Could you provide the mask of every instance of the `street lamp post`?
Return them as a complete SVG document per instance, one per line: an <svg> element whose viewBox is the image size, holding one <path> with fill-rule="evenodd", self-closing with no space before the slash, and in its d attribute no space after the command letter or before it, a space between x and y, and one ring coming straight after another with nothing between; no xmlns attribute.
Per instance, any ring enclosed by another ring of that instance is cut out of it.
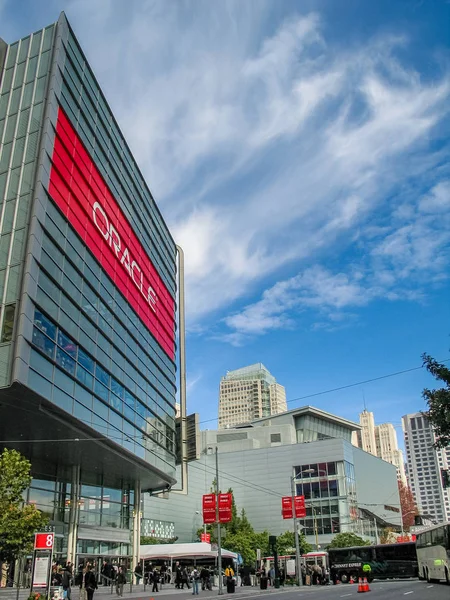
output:
<svg viewBox="0 0 450 600"><path fill-rule="evenodd" d="M297 582L298 586L302 586L303 582L301 570L300 557L300 547L299 543L298 522L296 515L295 508L295 475L291 477L291 486L292 504L293 516L294 532L295 544L296 568Z"/></svg>

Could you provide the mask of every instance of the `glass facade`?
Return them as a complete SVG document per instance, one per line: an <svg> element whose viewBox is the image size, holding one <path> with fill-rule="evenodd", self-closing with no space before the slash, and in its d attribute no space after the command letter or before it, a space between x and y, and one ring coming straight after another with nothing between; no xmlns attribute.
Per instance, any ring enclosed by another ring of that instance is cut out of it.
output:
<svg viewBox="0 0 450 600"><path fill-rule="evenodd" d="M175 480L175 411L176 377L175 347L176 247L136 163L63 13L57 23L7 46L0 42L0 393L16 401L15 409L22 407L24 418L34 422L27 435L45 438L49 431L66 441L84 431L87 440L106 440L108 444L90 445L92 461L63 443L54 448L30 444L30 457L35 478L25 500L38 506L64 533L56 548L60 554L67 550L70 504L77 495L77 527L123 530L119 541L84 534L77 542L78 553L130 556L133 518L134 489L167 489ZM83 210L78 222L63 209L58 187L53 184L58 176L66 188L66 206L74 207L76 199ZM6 419L0 419L0 433L3 440L9 433ZM97 238L88 235L88 219L97 227ZM70 481L78 466L81 489ZM69 169L62 177L57 168L64 169L63 152ZM9 423L16 421L10 410ZM68 127L60 128L63 117Z"/></svg>
<svg viewBox="0 0 450 600"><path fill-rule="evenodd" d="M79 139L78 146L95 165L113 198L125 215L147 256L140 253L140 262L150 261L165 287L169 296L176 297L176 248L90 68L65 18L61 17L58 23L8 46L0 90L0 197L2 201L0 251L1 332L0 349L0 386L8 384L10 361L2 360L3 344L8 344L8 353L12 342L26 245L34 216L38 216L40 247L34 258L38 264L37 287L24 286L36 308L31 319L34 324L30 344L36 349L31 351L26 385L81 421L163 472L173 476L175 461L175 415L176 371L175 360L143 322L123 293L129 287L112 280L89 248L89 243L78 235L51 197L50 189L42 196L46 187L43 164L56 158L48 142L37 166L41 136L54 136L56 124L43 118L47 101L63 108ZM29 209L34 192L45 208L44 214ZM70 193L76 194L75 182L66 178ZM55 75L63 77L58 89L54 84ZM168 323L174 336L174 313ZM90 174L83 173L89 186ZM35 177L39 183L33 188Z"/></svg>
<svg viewBox="0 0 450 600"><path fill-rule="evenodd" d="M331 438L344 439L351 442L351 430L347 427L341 426L335 422L329 422L322 418L311 415L302 415L295 418L295 426L297 434L297 443L304 443Z"/></svg>
<svg viewBox="0 0 450 600"><path fill-rule="evenodd" d="M13 334L17 303L20 296L21 277L27 237L27 230L39 145L51 57L54 31L53 25L8 46L0 88L0 287L0 387L9 385L11 357L10 353Z"/></svg>
<svg viewBox="0 0 450 600"><path fill-rule="evenodd" d="M354 466L346 461L306 464L294 467L296 486L296 494L305 496L306 503L306 518L304 524L306 535L314 535L316 525L318 534L330 534L350 530L357 520L356 488Z"/></svg>

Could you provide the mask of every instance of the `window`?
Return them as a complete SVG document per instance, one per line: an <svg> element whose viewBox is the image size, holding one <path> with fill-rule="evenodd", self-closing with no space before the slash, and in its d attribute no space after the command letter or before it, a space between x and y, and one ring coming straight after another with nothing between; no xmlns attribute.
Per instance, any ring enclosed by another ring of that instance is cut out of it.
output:
<svg viewBox="0 0 450 600"><path fill-rule="evenodd" d="M10 342L12 339L15 311L15 304L13 304L5 307L3 322L2 332L1 337L1 341L2 343L6 342Z"/></svg>

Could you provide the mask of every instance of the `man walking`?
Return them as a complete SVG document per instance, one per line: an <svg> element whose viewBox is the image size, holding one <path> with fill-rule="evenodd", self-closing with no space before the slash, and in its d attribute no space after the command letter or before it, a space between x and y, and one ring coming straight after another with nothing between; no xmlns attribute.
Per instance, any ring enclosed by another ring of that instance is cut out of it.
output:
<svg viewBox="0 0 450 600"><path fill-rule="evenodd" d="M123 597L123 593L124 585L126 582L126 578L122 567L119 567L118 572L116 578L116 592L118 597Z"/></svg>
<svg viewBox="0 0 450 600"><path fill-rule="evenodd" d="M199 587L198 585L200 576L198 571L197 568L194 568L191 574L192 578L192 584L193 590L192 594L194 595L198 595L199 593Z"/></svg>

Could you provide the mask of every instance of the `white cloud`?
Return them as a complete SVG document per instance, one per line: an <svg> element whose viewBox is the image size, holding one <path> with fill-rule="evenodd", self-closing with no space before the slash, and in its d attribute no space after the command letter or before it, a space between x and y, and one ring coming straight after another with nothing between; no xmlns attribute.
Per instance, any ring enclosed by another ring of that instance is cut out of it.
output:
<svg viewBox="0 0 450 600"><path fill-rule="evenodd" d="M248 296L269 277L273 281L281 268L303 273L290 279L289 298L302 289L302 307L325 298L330 309L357 301L356 289L394 291L390 270L402 273L401 262L425 264L446 238L429 236L432 222L411 223L410 200L403 202L398 188L419 176L428 183L442 156L430 149L449 110L450 80L447 72L428 81L398 58L397 48L407 51L408 42L402 35L369 39L349 50L324 38L321 15L292 13L284 22L273 22L273 3L212 2L178 3L151 1L130 6L107 1L70 0L68 15L83 32L82 42L158 202L186 256L187 308L191 325L215 310L227 311L233 302ZM371 227L373 244L365 247L377 269L362 265L365 280L362 284L353 273L323 275L321 290L308 286L305 276L321 256L339 254L353 242L368 244L364 228ZM276 287L255 311L263 330L292 325L288 306L281 309ZM390 212L403 205L404 229L373 222L377 209ZM445 188L437 188L413 213L429 214L445 203ZM239 314L248 315L247 308L226 321L239 326ZM242 332L253 327L248 318L241 317Z"/></svg>
<svg viewBox="0 0 450 600"><path fill-rule="evenodd" d="M424 213L447 212L450 210L450 180L440 182L431 190L429 194L421 199L419 205L419 210Z"/></svg>
<svg viewBox="0 0 450 600"><path fill-rule="evenodd" d="M419 301L424 300L424 288L446 278L450 261L450 213L424 216L421 211L436 208L439 214L442 209L442 204L447 202L447 185L439 183L410 207L407 222L397 228L391 227L386 236L386 228L372 228L362 242L363 256L358 262L354 262L348 272L334 273L318 265L284 281L280 281L263 292L261 299L225 319L225 323L232 333L224 333L222 339L235 345L243 344L250 336L261 335L271 330L291 328L296 325L296 318L301 311L314 310L313 328L333 330L355 320L355 314L347 311L366 305L374 300L396 301L400 300Z"/></svg>

